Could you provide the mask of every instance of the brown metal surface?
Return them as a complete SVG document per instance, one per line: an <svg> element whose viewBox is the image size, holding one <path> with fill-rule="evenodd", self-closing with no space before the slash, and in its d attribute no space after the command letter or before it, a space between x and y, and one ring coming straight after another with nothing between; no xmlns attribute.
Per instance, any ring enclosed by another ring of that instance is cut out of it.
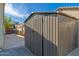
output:
<svg viewBox="0 0 79 59"><path fill-rule="evenodd" d="M74 18L59 14L60 15L56 14L46 14L48 15L41 14L37 14L35 15L31 18L30 19L29 21L25 23L26 29L25 28L26 33L25 31L26 34L25 37L25 41L26 45L35 55L39 55L42 56L40 55L48 56L61 55L65 55L70 52L76 47L77 47L77 39L78 41L77 36L78 38L77 34L78 36L77 31L77 25L76 21L78 21Z"/></svg>

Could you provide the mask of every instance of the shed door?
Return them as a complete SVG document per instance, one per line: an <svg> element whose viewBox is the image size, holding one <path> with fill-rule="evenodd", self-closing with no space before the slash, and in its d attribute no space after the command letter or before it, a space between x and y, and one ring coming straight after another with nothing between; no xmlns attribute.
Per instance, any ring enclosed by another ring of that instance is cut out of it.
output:
<svg viewBox="0 0 79 59"><path fill-rule="evenodd" d="M43 17L43 49L42 47L43 51L43 55L48 56L56 55L56 48L55 35L55 16L53 15L48 15L50 16L46 15L44 16Z"/></svg>

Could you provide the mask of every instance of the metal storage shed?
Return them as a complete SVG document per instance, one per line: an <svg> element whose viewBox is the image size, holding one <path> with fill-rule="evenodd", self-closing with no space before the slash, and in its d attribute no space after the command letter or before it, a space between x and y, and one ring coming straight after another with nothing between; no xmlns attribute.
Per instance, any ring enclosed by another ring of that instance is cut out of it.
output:
<svg viewBox="0 0 79 59"><path fill-rule="evenodd" d="M74 17L78 19L79 19L79 10L79 6L74 6L76 7L72 6L69 6L71 7L61 7L57 9L57 12L61 13L65 13L66 14ZM79 20L78 21L78 48L79 46Z"/></svg>
<svg viewBox="0 0 79 59"><path fill-rule="evenodd" d="M76 37L78 37L77 28L77 21L76 21L77 19L75 18L62 13L45 12L44 12L35 12L33 13L29 16L25 22L25 42L26 46L31 50L32 53L33 51L34 55L45 56L52 56L56 55L54 56L61 55L65 55L72 51L73 49L77 47L78 43L77 42L78 38Z"/></svg>

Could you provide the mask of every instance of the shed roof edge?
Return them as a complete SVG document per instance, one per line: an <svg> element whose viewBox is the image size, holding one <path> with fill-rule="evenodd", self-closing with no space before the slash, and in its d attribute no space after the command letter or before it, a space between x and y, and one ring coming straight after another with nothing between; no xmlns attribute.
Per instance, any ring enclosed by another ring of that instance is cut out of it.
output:
<svg viewBox="0 0 79 59"><path fill-rule="evenodd" d="M66 16L72 18L76 20L79 20L79 19L78 19L75 17L68 15L64 13L54 12L32 12L24 22L25 23L32 15L37 14L58 14Z"/></svg>

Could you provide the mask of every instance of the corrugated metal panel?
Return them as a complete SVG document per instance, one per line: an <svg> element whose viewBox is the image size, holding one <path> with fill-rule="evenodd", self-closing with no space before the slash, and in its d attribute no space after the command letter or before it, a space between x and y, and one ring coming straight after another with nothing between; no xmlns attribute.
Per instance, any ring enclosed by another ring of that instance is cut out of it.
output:
<svg viewBox="0 0 79 59"><path fill-rule="evenodd" d="M48 16L50 17L49 20L50 23L49 24L50 29L49 30L49 38L50 36L49 43L49 53L50 57L51 55L55 55L55 51L53 51L56 50L52 48L54 48L53 39L53 29L54 25L53 27L53 21L55 16ZM52 49L53 49L53 50L52 50Z"/></svg>
<svg viewBox="0 0 79 59"><path fill-rule="evenodd" d="M37 44L39 44L35 47L37 48L38 47L37 51L39 51L36 53L40 53L37 55L42 55L42 16L39 16L41 17L37 19L37 25L38 23L37 29L38 27L38 33L37 37L38 41Z"/></svg>
<svg viewBox="0 0 79 59"><path fill-rule="evenodd" d="M30 42L28 45L30 50L30 48L33 53L37 55L42 55L42 36L41 35L42 35L42 17L40 15L38 15L32 18L33 20L31 20L28 22L28 24L26 24L27 27L26 28L28 27L28 30L27 30L28 32L26 32L27 33L26 36L28 36L26 40L27 41L27 43ZM30 36L30 37L29 37ZM27 44L26 44L27 45Z"/></svg>
<svg viewBox="0 0 79 59"><path fill-rule="evenodd" d="M50 14L45 15L43 14L44 15L40 14L42 15L36 15L31 18L27 23L26 26L27 26L26 29L26 34L27 32L26 37L26 41L27 41L26 43L28 47L29 45L29 49L36 55L42 55L46 56L57 55L65 55L70 52L73 48L77 47L77 34L78 36L77 31L77 25L76 20L73 19L73 18L65 16L66 15L53 14L48 15Z"/></svg>
<svg viewBox="0 0 79 59"><path fill-rule="evenodd" d="M43 32L39 29L41 28L42 30L42 27L40 25L42 19L41 16L37 16L37 18L34 18L34 24L33 22L34 26L34 35L33 33L34 37L34 40L33 38L34 42L34 50L35 54L40 55L42 55L42 37L41 32Z"/></svg>
<svg viewBox="0 0 79 59"><path fill-rule="evenodd" d="M29 49L30 47L30 32L29 34L30 31L29 26L30 28L29 24L30 26L29 22L30 24L30 20L26 25L25 23L25 28L26 26L25 31L25 44Z"/></svg>
<svg viewBox="0 0 79 59"><path fill-rule="evenodd" d="M30 48L33 53L34 49L34 42L33 38L34 40L33 35L33 20L30 20L30 27L28 27L30 31L29 35L30 33L30 47L32 48ZM27 39L28 39L28 38L27 37Z"/></svg>
<svg viewBox="0 0 79 59"><path fill-rule="evenodd" d="M55 17L55 23L56 21L55 27L56 25L55 30L56 35L55 33L56 37L55 35L56 43L56 47L55 52L56 50L56 55L59 55L58 51L59 53L58 48L59 48L58 41L59 43L58 38L58 19L59 21L57 14Z"/></svg>
<svg viewBox="0 0 79 59"><path fill-rule="evenodd" d="M47 52L48 46L47 48L48 44L47 45L48 38L48 26L47 28L48 24L48 17L47 16L43 16L43 43L44 55L47 55L49 53Z"/></svg>
<svg viewBox="0 0 79 59"><path fill-rule="evenodd" d="M57 17L59 18L59 34L58 32L59 36L59 40L58 38L59 42L59 45L58 43L59 47L59 55L65 55L71 51L71 49L72 51L75 46L74 45L74 40L78 40L75 38L75 34L77 34L75 31L74 33L75 29L78 29L74 27L76 27L75 23L77 22L75 20L64 16L59 15L61 16ZM76 41L76 43L77 43L77 42Z"/></svg>
<svg viewBox="0 0 79 59"><path fill-rule="evenodd" d="M48 56L49 55L56 55L56 49L57 49L56 45L55 32L56 31L55 27L56 23L55 22L56 18L55 20L55 15L50 15L48 16L43 16L43 38L44 46L43 44L44 51L44 55Z"/></svg>

